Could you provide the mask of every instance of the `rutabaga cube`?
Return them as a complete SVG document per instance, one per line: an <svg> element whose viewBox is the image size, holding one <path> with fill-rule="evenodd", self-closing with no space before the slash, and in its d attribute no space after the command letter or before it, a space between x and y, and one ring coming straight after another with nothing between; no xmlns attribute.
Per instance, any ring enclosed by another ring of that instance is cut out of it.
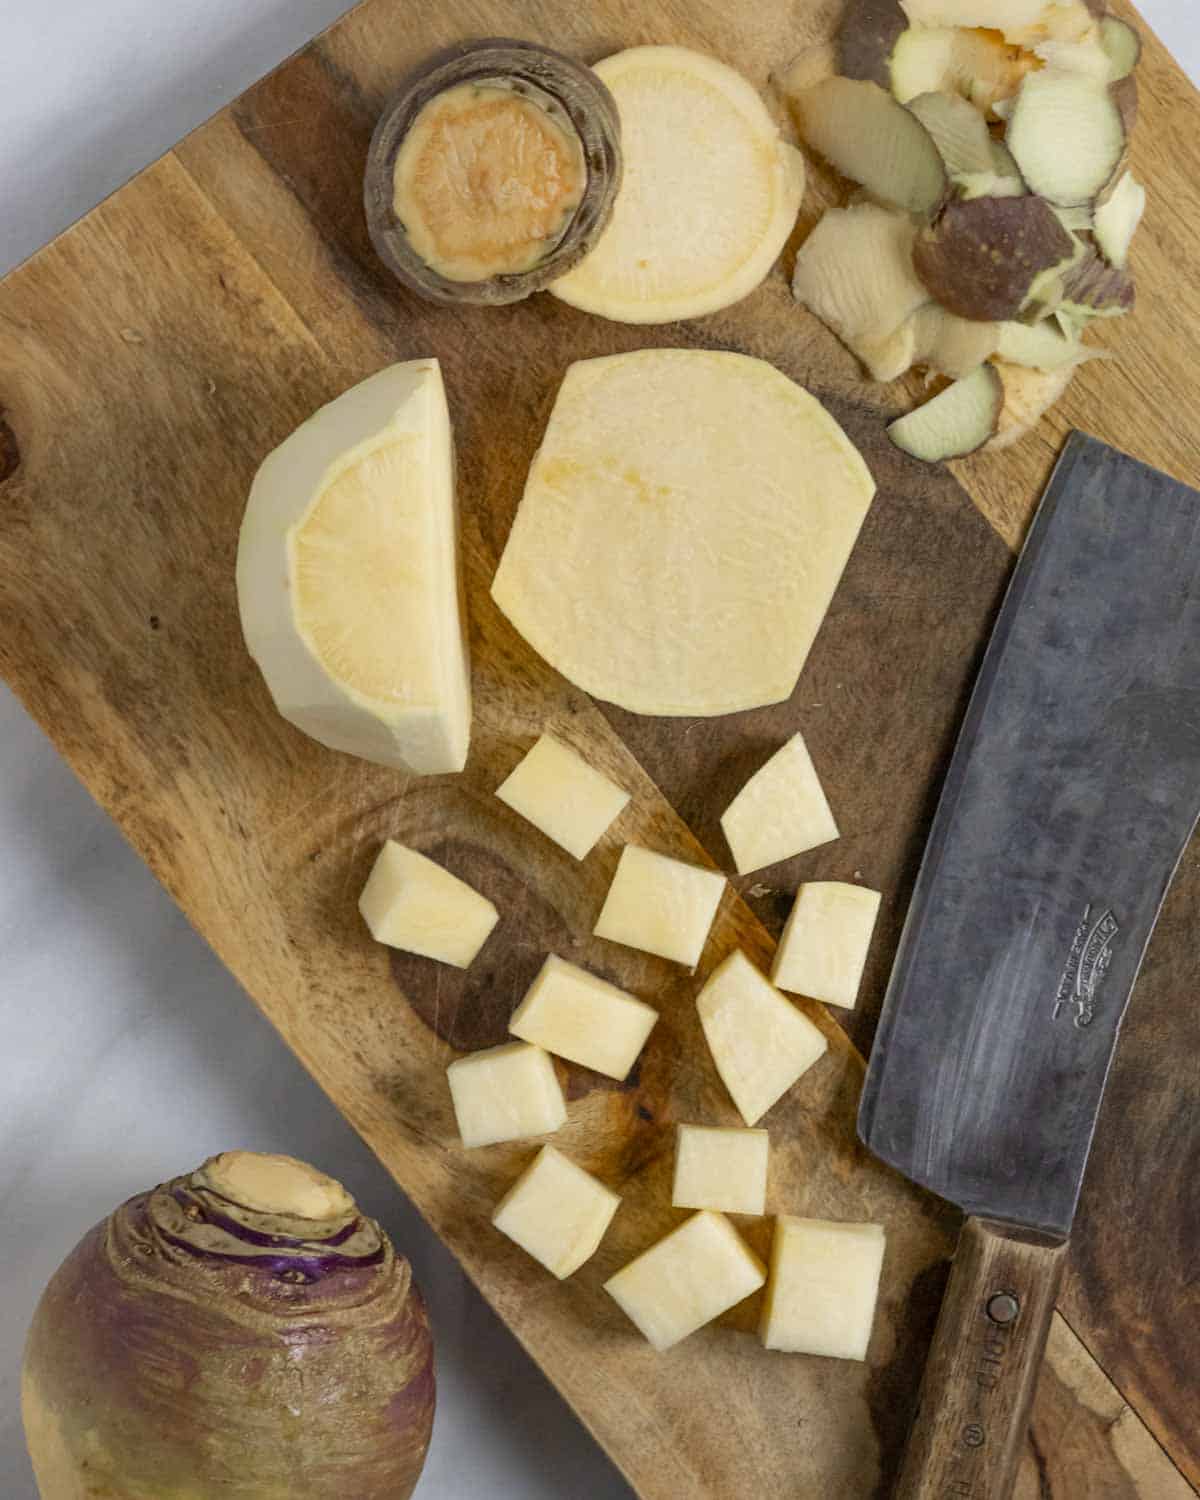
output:
<svg viewBox="0 0 1200 1500"><path fill-rule="evenodd" d="M545 732L497 790L495 795L574 857L582 860L628 803L630 795L584 761L577 752Z"/></svg>
<svg viewBox="0 0 1200 1500"><path fill-rule="evenodd" d="M777 950L772 977L778 987L844 1008L854 1008L881 899L880 892L841 882L818 882L801 885Z"/></svg>
<svg viewBox="0 0 1200 1500"><path fill-rule="evenodd" d="M744 874L793 857L839 837L838 829L802 735L796 733L746 782L720 820L738 872Z"/></svg>
<svg viewBox="0 0 1200 1500"><path fill-rule="evenodd" d="M739 949L730 955L711 975L696 1000L701 1023L715 1066L746 1124L753 1126L808 1068L824 1054L829 1043L819 1029L763 977Z"/></svg>
<svg viewBox="0 0 1200 1500"><path fill-rule="evenodd" d="M548 1144L542 1149L501 1200L493 1215L492 1223L560 1280L568 1277L595 1253L621 1201L619 1196Z"/></svg>
<svg viewBox="0 0 1200 1500"><path fill-rule="evenodd" d="M550 1056L541 1048L519 1041L470 1054L449 1065L447 1075L462 1144L469 1148L545 1134L559 1129L567 1119L566 1103Z"/></svg>
<svg viewBox="0 0 1200 1500"><path fill-rule="evenodd" d="M766 1269L721 1213L703 1211L696 1214L610 1278L604 1287L657 1351L667 1350L763 1286Z"/></svg>
<svg viewBox="0 0 1200 1500"><path fill-rule="evenodd" d="M550 954L509 1022L512 1034L569 1060L621 1081L628 1075L659 1016L654 1009L623 990L554 955Z"/></svg>
<svg viewBox="0 0 1200 1500"><path fill-rule="evenodd" d="M359 909L374 939L389 946L463 968L470 965L500 917L493 903L448 871L417 851L389 839L380 851L359 901Z"/></svg>
<svg viewBox="0 0 1200 1500"><path fill-rule="evenodd" d="M679 1208L717 1210L730 1213L762 1215L765 1211L770 1136L766 1130L712 1127L681 1124L677 1128L676 1150L672 1205Z"/></svg>
<svg viewBox="0 0 1200 1500"><path fill-rule="evenodd" d="M725 880L721 874L630 844L624 849L593 934L694 968L699 961L724 890Z"/></svg>
<svg viewBox="0 0 1200 1500"><path fill-rule="evenodd" d="M883 1226L870 1223L845 1223L778 1216L771 1253L770 1276L760 1329L763 1343L767 1349L865 1361L872 1329L885 1247Z"/></svg>

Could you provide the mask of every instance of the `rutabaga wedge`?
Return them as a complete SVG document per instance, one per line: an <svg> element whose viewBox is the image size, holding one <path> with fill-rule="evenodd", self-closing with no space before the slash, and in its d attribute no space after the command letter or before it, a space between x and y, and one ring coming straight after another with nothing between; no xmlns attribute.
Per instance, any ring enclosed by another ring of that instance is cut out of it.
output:
<svg viewBox="0 0 1200 1500"><path fill-rule="evenodd" d="M318 411L266 458L254 479L241 528L237 564L237 593L244 637L281 715L324 745L420 775L461 770L466 760L470 728L470 680L458 569L452 442L444 391L436 359L393 365L364 381Z"/></svg>
<svg viewBox="0 0 1200 1500"><path fill-rule="evenodd" d="M794 296L854 349L859 341L874 343L885 339L928 299L930 294L913 269L913 249L917 229L909 216L866 201L841 209L832 209L821 219L797 253L792 288Z"/></svg>
<svg viewBox="0 0 1200 1500"><path fill-rule="evenodd" d="M1123 268L1127 262L1130 245L1144 214L1146 203L1146 191L1127 171L1119 180L1111 193L1098 204L1094 213L1093 224L1096 241L1106 260L1114 267Z"/></svg>
<svg viewBox="0 0 1200 1500"><path fill-rule="evenodd" d="M928 462L938 462L949 458L965 456L981 448L996 433L1004 391L999 376L991 364L984 364L965 378L957 381L919 408L890 424L888 434L894 444L915 458Z"/></svg>
<svg viewBox="0 0 1200 1500"><path fill-rule="evenodd" d="M1093 200L1110 180L1126 148L1126 131L1122 116L1106 82L1056 68L1047 68L1029 75L1022 83L1005 136L1007 145L1032 191L1054 203L1068 207Z"/></svg>
<svg viewBox="0 0 1200 1500"><path fill-rule="evenodd" d="M1042 272L1059 265L1073 252L1073 239L1047 203L1035 196L989 197L952 201L916 239L913 256L914 269L932 297L948 311L970 320L993 321L1015 318L1025 305L1035 278Z"/></svg>
<svg viewBox="0 0 1200 1500"><path fill-rule="evenodd" d="M931 213L947 191L946 169L933 138L917 116L898 103L892 95L872 82L833 76L800 91L788 99L802 139L846 177L866 188L871 194L901 210L920 215Z"/></svg>
<svg viewBox="0 0 1200 1500"><path fill-rule="evenodd" d="M754 87L733 69L712 58L680 47L649 46L630 49L601 61L595 70L616 100L621 121L624 173L607 230L582 262L550 288L561 299L585 311L626 323L661 323L704 315L737 302L758 286L776 261L794 224L804 189L804 162L798 150L782 141L775 123Z"/></svg>
<svg viewBox="0 0 1200 1500"><path fill-rule="evenodd" d="M525 639L574 685L633 712L661 715L710 715L744 710L789 697L870 505L875 486L862 459L838 425L813 397L765 362L730 352L653 349L575 363L563 381L493 583L493 598Z"/></svg>

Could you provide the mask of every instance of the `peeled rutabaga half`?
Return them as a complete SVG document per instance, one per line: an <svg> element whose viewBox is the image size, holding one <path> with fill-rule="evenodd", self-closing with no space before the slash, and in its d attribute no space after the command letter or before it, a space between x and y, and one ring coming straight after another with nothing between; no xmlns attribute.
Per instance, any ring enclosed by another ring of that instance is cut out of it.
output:
<svg viewBox="0 0 1200 1500"><path fill-rule="evenodd" d="M805 169L801 153L785 142L758 92L742 75L718 60L680 46L645 46L625 50L599 62L594 70L617 103L624 168L609 224L596 245L576 267L549 286L554 295L584 311L628 323L660 323L701 316L738 302L761 283L778 257L794 225L804 191Z"/></svg>
<svg viewBox="0 0 1200 1500"><path fill-rule="evenodd" d="M452 435L438 362L425 359L389 366L316 412L265 459L253 482L238 542L237 587L243 634L281 715L323 745L417 774L460 771L466 760L470 729L470 681L458 566Z"/></svg>
<svg viewBox="0 0 1200 1500"><path fill-rule="evenodd" d="M864 461L836 422L813 397L764 361L728 352L659 349L582 361L567 370L493 584L493 598L527 641L572 683L632 712L659 715L717 715L779 702L791 695L876 489Z"/></svg>

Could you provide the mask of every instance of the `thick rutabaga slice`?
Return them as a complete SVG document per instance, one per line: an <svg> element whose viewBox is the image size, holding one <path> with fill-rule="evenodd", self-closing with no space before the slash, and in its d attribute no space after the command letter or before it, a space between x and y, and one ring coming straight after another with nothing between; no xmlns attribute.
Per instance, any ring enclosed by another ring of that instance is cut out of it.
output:
<svg viewBox="0 0 1200 1500"><path fill-rule="evenodd" d="M800 854L837 838L838 829L804 739L799 732L786 742L743 786L720 819L738 874L745 874Z"/></svg>
<svg viewBox="0 0 1200 1500"><path fill-rule="evenodd" d="M777 127L752 84L731 68L712 58L678 46L647 46L626 50L597 63L595 71L618 103L624 171L610 221L599 242L576 268L550 286L553 293L580 309L626 323L659 323L700 316L739 301L762 281L778 257L793 226L803 194L805 175L801 154L781 140Z"/></svg>
<svg viewBox="0 0 1200 1500"><path fill-rule="evenodd" d="M764 361L732 353L693 350L648 350L576 363L567 371L491 590L498 605L530 644L576 686L634 712L663 715L713 715L761 706L790 696L873 497L874 484L857 450L816 400Z"/></svg>
<svg viewBox="0 0 1200 1500"><path fill-rule="evenodd" d="M757 1290L766 1279L765 1268L723 1215L708 1210L697 1213L607 1280L604 1287L657 1351L667 1350Z"/></svg>
<svg viewBox="0 0 1200 1500"><path fill-rule="evenodd" d="M282 716L330 748L414 773L452 772L465 765L470 731L470 681L458 571L452 440L443 386L437 360L419 360L387 367L319 410L266 458L255 477L243 519L237 559L237 593L244 637Z"/></svg>

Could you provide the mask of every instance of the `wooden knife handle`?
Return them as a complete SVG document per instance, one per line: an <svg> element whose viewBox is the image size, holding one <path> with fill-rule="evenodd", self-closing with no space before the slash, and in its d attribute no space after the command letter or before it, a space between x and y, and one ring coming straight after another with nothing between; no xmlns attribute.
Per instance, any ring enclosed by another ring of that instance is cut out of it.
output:
<svg viewBox="0 0 1200 1500"><path fill-rule="evenodd" d="M916 1416L894 1500L1010 1500L1028 1427L1028 1417L1066 1259L1066 1244L1052 1244L989 1221L970 1217L963 1228L923 1379Z"/></svg>

